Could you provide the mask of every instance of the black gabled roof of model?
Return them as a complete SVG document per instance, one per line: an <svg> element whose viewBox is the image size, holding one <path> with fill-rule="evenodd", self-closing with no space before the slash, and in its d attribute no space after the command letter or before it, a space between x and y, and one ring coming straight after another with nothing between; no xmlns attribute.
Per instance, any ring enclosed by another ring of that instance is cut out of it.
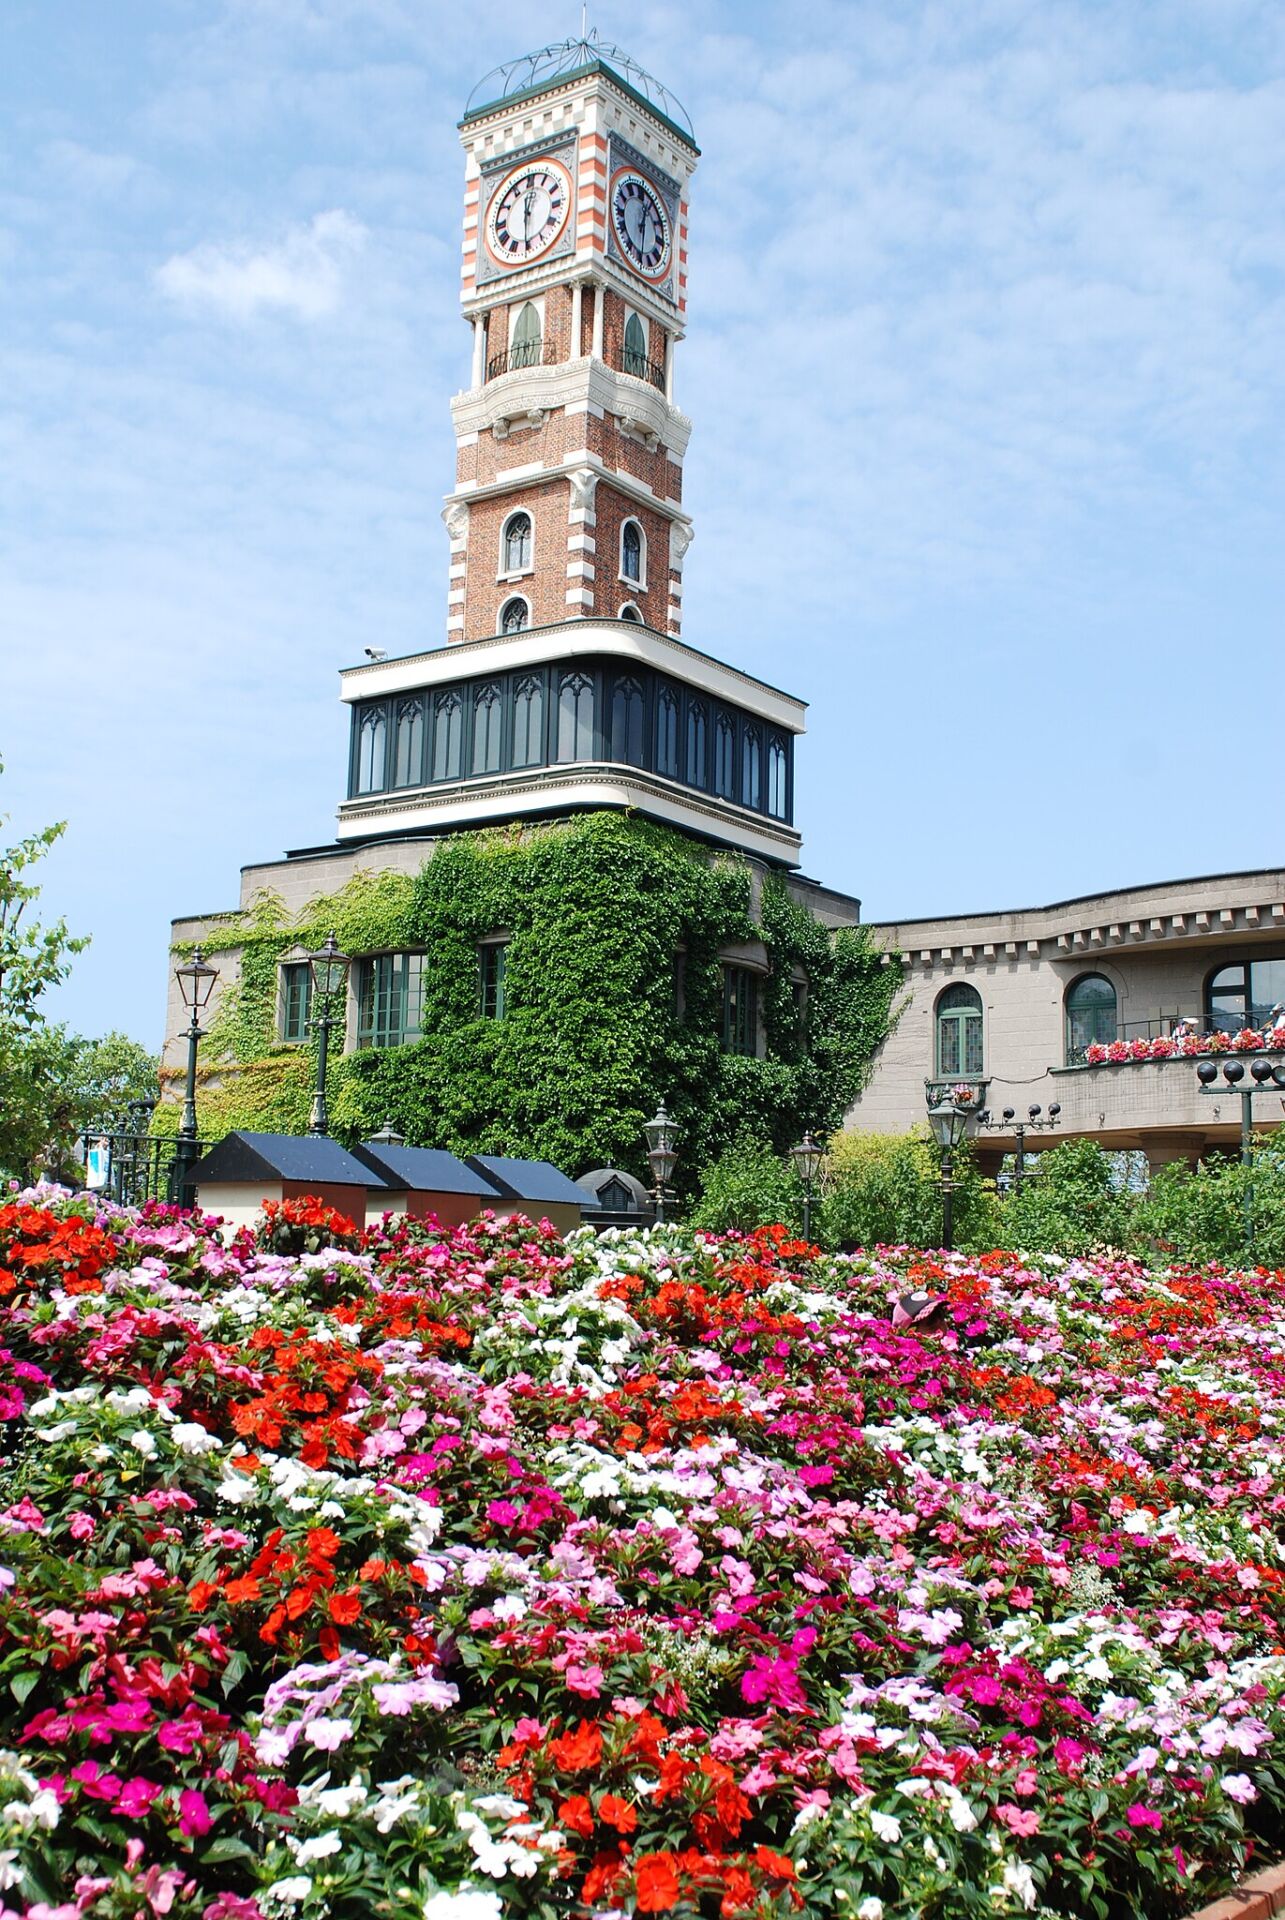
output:
<svg viewBox="0 0 1285 1920"><path fill-rule="evenodd" d="M548 1162L487 1155L469 1155L466 1163L485 1177L498 1192L507 1199L543 1203L570 1203L586 1208L597 1204L585 1191Z"/></svg>
<svg viewBox="0 0 1285 1920"><path fill-rule="evenodd" d="M379 1142L364 1142L353 1149L353 1157L384 1177L387 1186L400 1190L471 1195L488 1204L497 1198L497 1189L485 1176L448 1151L386 1144Z"/></svg>
<svg viewBox="0 0 1285 1920"><path fill-rule="evenodd" d="M196 1180L237 1182L268 1179L381 1188L391 1185L386 1176L360 1161L329 1136L300 1136L239 1130L229 1133L194 1165L191 1177Z"/></svg>

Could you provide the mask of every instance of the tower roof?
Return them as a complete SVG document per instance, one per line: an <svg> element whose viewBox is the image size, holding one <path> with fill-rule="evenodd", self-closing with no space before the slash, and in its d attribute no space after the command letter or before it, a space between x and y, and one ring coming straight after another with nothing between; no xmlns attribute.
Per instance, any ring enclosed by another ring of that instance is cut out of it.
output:
<svg viewBox="0 0 1285 1920"><path fill-rule="evenodd" d="M596 72L605 73L655 115L696 152L694 132L687 112L675 96L618 46L601 40L593 28L585 35L554 43L497 66L474 87L467 103L461 125L500 106L547 90L555 85Z"/></svg>

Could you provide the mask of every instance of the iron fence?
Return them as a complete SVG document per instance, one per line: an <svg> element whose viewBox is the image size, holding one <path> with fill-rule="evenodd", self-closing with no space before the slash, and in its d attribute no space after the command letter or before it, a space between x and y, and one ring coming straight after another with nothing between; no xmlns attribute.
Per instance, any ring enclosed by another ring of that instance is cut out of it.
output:
<svg viewBox="0 0 1285 1920"><path fill-rule="evenodd" d="M173 1204L192 1204L192 1197L184 1194L184 1169L204 1153L209 1142L183 1141L174 1136L152 1136L144 1132L102 1129L88 1131L83 1141L86 1178L92 1189L123 1206L140 1206L150 1200Z"/></svg>
<svg viewBox="0 0 1285 1920"><path fill-rule="evenodd" d="M665 390L666 376L663 364L649 360L645 354L626 348L623 355L623 371L627 374L647 381L663 394Z"/></svg>
<svg viewBox="0 0 1285 1920"><path fill-rule="evenodd" d="M513 371L557 363L557 354L554 342L543 343L532 341L518 343L509 349L490 357L487 362L486 375L488 382Z"/></svg>

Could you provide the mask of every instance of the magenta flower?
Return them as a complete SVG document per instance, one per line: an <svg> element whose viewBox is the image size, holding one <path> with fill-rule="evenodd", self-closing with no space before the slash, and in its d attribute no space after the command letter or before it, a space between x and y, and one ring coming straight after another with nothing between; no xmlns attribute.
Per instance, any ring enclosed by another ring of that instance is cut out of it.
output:
<svg viewBox="0 0 1285 1920"><path fill-rule="evenodd" d="M1163 1827L1163 1819L1160 1812L1136 1803L1128 1807L1126 1817L1132 1827L1159 1830Z"/></svg>
<svg viewBox="0 0 1285 1920"><path fill-rule="evenodd" d="M210 1830L211 1818L207 1802L203 1794L195 1789L184 1789L179 1795L179 1823L181 1832L187 1837L202 1836Z"/></svg>
<svg viewBox="0 0 1285 1920"><path fill-rule="evenodd" d="M126 1817L140 1819L145 1818L162 1790L161 1785L141 1777L136 1777L126 1782L116 1801L116 1811Z"/></svg>

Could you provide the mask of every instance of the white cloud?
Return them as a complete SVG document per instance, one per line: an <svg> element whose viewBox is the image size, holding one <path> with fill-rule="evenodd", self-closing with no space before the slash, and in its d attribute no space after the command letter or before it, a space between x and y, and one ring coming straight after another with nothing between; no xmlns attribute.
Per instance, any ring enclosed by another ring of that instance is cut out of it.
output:
<svg viewBox="0 0 1285 1920"><path fill-rule="evenodd" d="M366 243L367 231L363 224L339 208L317 214L307 226L291 227L277 244L257 247L250 242L206 243L167 260L156 272L156 281L166 296L190 306L211 308L235 320L249 320L262 311L277 310L311 322L334 311L341 297L347 268Z"/></svg>

